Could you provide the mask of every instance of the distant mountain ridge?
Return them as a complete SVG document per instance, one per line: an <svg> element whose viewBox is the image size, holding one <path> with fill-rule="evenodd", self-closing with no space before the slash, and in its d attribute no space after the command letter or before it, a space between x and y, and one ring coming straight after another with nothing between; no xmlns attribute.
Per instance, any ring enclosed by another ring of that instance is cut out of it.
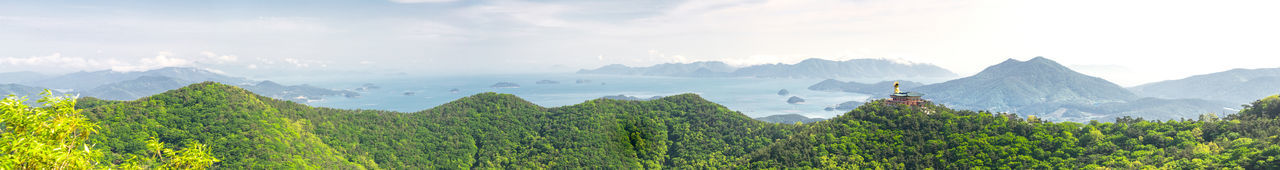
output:
<svg viewBox="0 0 1280 170"><path fill-rule="evenodd" d="M1261 69L1234 69L1221 72L1191 76L1183 79L1163 81L1145 84L1129 88L1133 92L1141 96L1153 97L1169 99L1184 99L1188 98L1195 99L1218 100L1233 103L1247 103L1271 94L1280 93L1280 68L1263 68Z"/></svg>
<svg viewBox="0 0 1280 170"><path fill-rule="evenodd" d="M1035 115L1051 120L1070 121L1105 120L1119 116L1142 116L1154 119L1175 118L1197 115L1207 113L1221 113L1235 105L1218 102L1199 100L1185 101L1141 98L1128 90L1106 80L1076 72L1056 62L1043 57L1036 57L1026 61L1021 61L1010 59L996 65L991 66L972 76L906 90L924 92L926 99L955 108L1007 112ZM1158 108L1174 108L1164 110Z"/></svg>
<svg viewBox="0 0 1280 170"><path fill-rule="evenodd" d="M168 67L153 70L134 72L119 72L108 70L89 72L77 72L59 76L47 77L32 81L19 83L1 87L0 94L11 94L23 96L34 96L44 89L54 90L59 94L65 93L111 100L133 100L175 89L191 84L209 81L236 85L270 97L298 102L305 102L319 100L324 96L333 96L356 97L360 94L346 90L337 90L320 88L307 85L284 86L270 81L257 82L246 78L228 76L204 69L185 67ZM3 73L11 77L30 72Z"/></svg>
<svg viewBox="0 0 1280 170"><path fill-rule="evenodd" d="M946 101L950 104L962 106L981 106L985 109L994 109L999 110L1040 103L1054 103L1087 104L1126 101L1138 97L1120 86L1100 78L1086 75L1074 71L1056 62L1043 57L1036 57L1026 61L1019 61L1010 59L996 65L991 66L972 76L930 85L921 86L916 91L923 92L935 100Z"/></svg>
<svg viewBox="0 0 1280 170"><path fill-rule="evenodd" d="M136 79L123 81L99 86L81 93L86 96L91 96L111 100L132 100L156 94L188 85L197 82L192 82L176 78L163 76L142 76Z"/></svg>
<svg viewBox="0 0 1280 170"><path fill-rule="evenodd" d="M238 87L207 81L132 101L113 101L80 97L75 108L88 119L103 128L99 134L89 136L93 148L103 151L104 162L115 162L150 154L143 140L154 139L182 149L192 141L209 144L209 154L221 159L211 168L248 169L565 169L577 168L606 169L871 169L1051 169L1142 168L1219 167L1233 169L1280 169L1273 157L1280 156L1280 148L1272 137L1278 135L1275 124L1280 121L1280 95L1264 98L1235 114L1224 117L1205 115L1196 120L1163 120L1123 117L1112 123L1060 123L1020 114L959 110L933 104L907 107L876 100L828 120L798 125L792 123L769 123L753 119L694 94L680 94L647 101L596 99L559 107L542 107L511 94L480 93L417 112L398 112L375 110L352 110L312 107L259 95ZM1130 102L1169 103L1163 100L1138 99Z"/></svg>
<svg viewBox="0 0 1280 170"><path fill-rule="evenodd" d="M28 71L22 71L20 72L10 72L0 73L0 84L25 82L42 79L49 76L41 73L34 72Z"/></svg>
<svg viewBox="0 0 1280 170"><path fill-rule="evenodd" d="M13 95L17 97L26 96L32 97L35 96L40 96L38 95L46 89L42 88L17 84L0 84L0 98L7 97L7 95Z"/></svg>
<svg viewBox="0 0 1280 170"><path fill-rule="evenodd" d="M749 77L772 78L872 78L876 79L889 78L917 77L932 78L946 78L957 77L958 75L948 70L929 64L905 64L883 59L855 59L843 61L835 61L815 58L811 58L795 64L769 64L755 65L738 68L716 61L707 61L681 64L677 63L668 63L645 67L630 67L618 64L609 65L594 69L584 69L576 72L580 74L604 74L689 77Z"/></svg>
<svg viewBox="0 0 1280 170"><path fill-rule="evenodd" d="M147 76L157 77L158 76L175 78L190 82L196 82L211 81L236 85L244 84L254 82L245 78L227 76L207 70L203 69L188 67L166 67L158 69L136 72L122 72L107 70L88 72L83 71L44 79L21 83L34 86L64 89L77 89L81 90L94 88L99 86L127 80L132 80Z"/></svg>
<svg viewBox="0 0 1280 170"><path fill-rule="evenodd" d="M598 169L636 169L651 168L698 169L694 166L730 169L736 159L788 136L801 126L761 122L692 94L680 94L647 101L596 99L573 105L548 108L540 106L510 94L480 93L417 112L396 112L373 110L350 110L312 107L262 96L238 87L211 82L203 82L132 101L110 101L82 97L77 106L89 119L104 126L101 135L93 136L93 141L111 141L96 146L112 152L105 154L109 162L129 159L129 154L145 154L142 140L149 135L163 141L198 141L209 144L211 154L222 160L214 168L251 168L274 169L309 168L338 169L401 169L468 168L555 169L592 167ZM181 147L183 142L166 142Z"/></svg>
<svg viewBox="0 0 1280 170"><path fill-rule="evenodd" d="M802 115L796 114L781 114L777 115L772 115L758 118L754 118L757 120L774 123L794 123L798 122L803 123L812 123L822 121L827 119L821 118L810 118Z"/></svg>
<svg viewBox="0 0 1280 170"><path fill-rule="evenodd" d="M817 91L837 91L850 92L875 95L878 96L882 94L889 94L893 92L894 88L894 83L898 82L900 89L913 89L917 87L924 86L924 84L918 82L901 80L897 81L883 81L872 84L867 84L850 81L849 82L845 82L833 79L828 79L810 86L806 89Z"/></svg>

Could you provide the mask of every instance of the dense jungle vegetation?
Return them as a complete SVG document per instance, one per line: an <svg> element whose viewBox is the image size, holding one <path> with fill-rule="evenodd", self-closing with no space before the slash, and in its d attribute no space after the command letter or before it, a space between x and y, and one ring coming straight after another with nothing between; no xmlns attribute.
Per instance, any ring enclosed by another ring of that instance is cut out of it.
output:
<svg viewBox="0 0 1280 170"><path fill-rule="evenodd" d="M1280 138L1280 98L1273 96L1253 102L1238 113L1222 115L1206 114L1197 119L1158 120L1124 117L1111 122L1050 122L1009 113L956 110L937 105L917 107L872 102L831 119L815 123L778 124L758 121L690 93L648 101L598 99L568 106L545 108L508 94L481 93L422 111L407 113L372 110L349 110L321 108L256 95L238 87L206 82L133 101L114 101L84 98L64 104L28 108L16 99L5 101L4 116L30 114L30 110L80 110L67 115L95 125L92 133L73 131L84 140L70 145L86 147L96 159L86 161L122 166L169 148L207 151L211 168L285 169L307 168L338 169L438 169L510 168L531 169L576 167L617 169L708 168L802 168L976 169L981 168L1042 169L1124 168L1221 169L1280 169ZM23 167L22 152L15 152L12 137L22 134L12 119L3 119L2 167ZM142 165L165 166L161 162ZM156 158L152 162L176 159Z"/></svg>

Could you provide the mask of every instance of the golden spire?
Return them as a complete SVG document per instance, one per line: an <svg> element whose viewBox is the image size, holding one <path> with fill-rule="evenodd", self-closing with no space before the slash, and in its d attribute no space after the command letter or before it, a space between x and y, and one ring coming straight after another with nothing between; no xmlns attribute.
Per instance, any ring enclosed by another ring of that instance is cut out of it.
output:
<svg viewBox="0 0 1280 170"><path fill-rule="evenodd" d="M899 86L899 82L897 81L895 81L894 88L895 88L894 91L895 95L897 93L900 93Z"/></svg>

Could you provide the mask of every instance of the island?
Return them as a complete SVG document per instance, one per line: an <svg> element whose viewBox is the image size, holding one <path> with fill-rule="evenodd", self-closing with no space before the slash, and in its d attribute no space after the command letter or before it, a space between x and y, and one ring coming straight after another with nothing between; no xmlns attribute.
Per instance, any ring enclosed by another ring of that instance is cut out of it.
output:
<svg viewBox="0 0 1280 170"><path fill-rule="evenodd" d="M640 101L644 101L660 99L661 98L665 96L655 96L648 98L642 98L634 96L629 96L621 94L613 96L605 96L600 98L607 99L621 100Z"/></svg>
<svg viewBox="0 0 1280 170"><path fill-rule="evenodd" d="M803 123L812 123L820 121L825 120L824 118L810 118L802 115L796 114L782 114L778 115L773 115L764 117L756 118L754 119L758 120L773 123L787 123L789 124L798 122Z"/></svg>
<svg viewBox="0 0 1280 170"><path fill-rule="evenodd" d="M591 83L592 81L593 80L582 79L578 79L574 82L577 84L582 84Z"/></svg>
<svg viewBox="0 0 1280 170"><path fill-rule="evenodd" d="M376 85L372 83L366 83L359 87L354 89L354 91L359 91L363 92L367 91L380 89L381 87Z"/></svg>
<svg viewBox="0 0 1280 170"><path fill-rule="evenodd" d="M257 92L265 96L280 99L288 100L300 103L309 103L323 100L323 96L342 96L350 98L359 97L358 93L351 91L320 88L304 84L302 85L294 85L290 86L282 85L272 81L263 81L255 85L240 85L240 87L253 92Z"/></svg>
<svg viewBox="0 0 1280 170"><path fill-rule="evenodd" d="M558 84L561 82L550 80L539 80L541 81L537 81L536 84Z"/></svg>
<svg viewBox="0 0 1280 170"><path fill-rule="evenodd" d="M518 88L521 86L517 84L510 82L499 82L489 86L492 88Z"/></svg>
<svg viewBox="0 0 1280 170"><path fill-rule="evenodd" d="M460 91L460 89L454 88L452 89L450 89L449 92L452 93L459 93Z"/></svg>
<svg viewBox="0 0 1280 170"><path fill-rule="evenodd" d="M781 96L785 96L790 94L788 90L785 89L781 89L781 90L777 92L777 95Z"/></svg>
<svg viewBox="0 0 1280 170"><path fill-rule="evenodd" d="M806 101L805 100L801 98L796 96L791 96L787 101L787 103L792 104L802 104Z"/></svg>
<svg viewBox="0 0 1280 170"><path fill-rule="evenodd" d="M844 102L839 104L835 106L830 106L823 109L826 111L849 111L854 109L864 104L863 102L853 101L847 101L849 102Z"/></svg>

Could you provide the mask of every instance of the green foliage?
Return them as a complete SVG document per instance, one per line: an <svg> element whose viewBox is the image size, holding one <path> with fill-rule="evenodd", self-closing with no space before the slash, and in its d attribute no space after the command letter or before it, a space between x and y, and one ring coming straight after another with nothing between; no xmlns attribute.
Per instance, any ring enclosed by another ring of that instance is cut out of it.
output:
<svg viewBox="0 0 1280 170"><path fill-rule="evenodd" d="M212 154L223 161L213 166L225 168L286 168L396 169L545 168L589 167L614 169L651 168L733 167L737 158L784 138L801 126L760 122L691 94L673 96L651 101L593 100L581 104L554 108L543 108L508 94L482 93L419 112L407 113L367 110L344 110L313 107L256 95L235 87L213 83L201 83L136 101L120 102L86 99L86 116L107 126L101 136L92 139L112 151L107 156L112 162L155 153L144 144L150 135L163 142L174 143L193 141L209 143Z"/></svg>
<svg viewBox="0 0 1280 170"><path fill-rule="evenodd" d="M1241 111L1241 115L1245 115L1250 116L1264 118L1275 118L1280 116L1280 95L1273 95L1256 101L1249 105L1245 105L1245 108Z"/></svg>
<svg viewBox="0 0 1280 170"><path fill-rule="evenodd" d="M76 100L69 97L55 97L46 89L39 101L44 107L31 108L22 103L26 99L10 96L0 102L0 145L0 169L75 169L108 168L112 164L99 164L102 152L88 143L89 139L100 127L83 116L76 107ZM163 143L158 142L153 139L146 145L157 153L148 160L168 159L168 163L163 164L162 169L205 169L219 160L209 155L206 147L199 143L192 142L187 149L176 151L164 147ZM132 160L117 166L123 169L141 169L146 167L138 166L138 162Z"/></svg>
<svg viewBox="0 0 1280 170"><path fill-rule="evenodd" d="M188 148L180 151L176 151L164 147L164 143L154 138L149 139L151 140L147 140L147 148L151 153L147 155L145 161L150 164L149 167L158 167L162 169L203 169L212 165L212 164L220 161L207 153L207 146L202 144L193 142L188 144Z"/></svg>
<svg viewBox="0 0 1280 170"><path fill-rule="evenodd" d="M108 162L123 163L122 168L153 167L172 168L178 165L210 165L214 168L270 169L324 168L329 169L544 169L590 168L595 169L691 169L792 168L855 169L873 168L906 169L1280 169L1280 125L1277 96L1259 100L1237 114L1221 117L1207 114L1196 120L1151 121L1140 118L1121 117L1110 123L1053 123L1034 117L1023 118L1015 114L966 111L932 105L914 107L873 102L826 121L800 124L760 122L689 93L649 101L591 100L580 104L551 108L540 107L509 94L481 93L419 112L405 113L371 110L347 110L313 107L256 95L238 88L214 83L203 83L138 100L126 102L80 99L88 119L103 125L102 135L88 136L91 142L111 152L102 154ZM194 152L166 150L165 142ZM204 156L197 151L210 151ZM140 160L147 163L128 164Z"/></svg>
<svg viewBox="0 0 1280 170"><path fill-rule="evenodd" d="M0 104L0 150L0 169L87 169L93 167L97 164L97 158L101 156L101 152L92 148L86 141L91 134L96 133L99 127L79 114L79 110L74 108L76 101L67 97L54 97L49 90L44 90L42 98L38 100L43 107L32 108L22 103L26 99L13 96L6 97Z"/></svg>
<svg viewBox="0 0 1280 170"><path fill-rule="evenodd" d="M1277 157L1280 152L1276 136L1280 134L1280 129L1272 125L1280 122L1273 118L1258 118L1249 111L1264 115L1278 113L1275 109L1266 109L1274 100L1265 99L1254 103L1252 108L1222 120L1209 114L1199 120L1155 121L1124 117L1113 123L1092 122L1088 124L1044 122L1033 117L1022 119L1015 114L959 111L937 106L913 107L886 105L874 102L827 121L817 123L789 138L745 157L742 163L754 168L775 167L925 169L1045 169L1056 168L1079 169L1114 168L1123 169L1271 169L1280 168Z"/></svg>
<svg viewBox="0 0 1280 170"><path fill-rule="evenodd" d="M148 140L154 137L156 141L150 144L168 143L175 147L211 151L209 156L216 157L221 163L213 164L213 168L259 169L335 168L342 169L364 169L356 160L348 159L325 144L315 135L304 129L306 121L295 121L280 116L277 110L263 103L257 95L253 95L242 89L214 83L201 83L135 101L119 102L85 99L84 115L103 126L102 135L93 136L90 140L109 151L105 156L109 162L123 162L140 157L146 158L150 155L163 155L171 153L178 157L148 161L153 165L180 163L187 165L208 164L204 156L189 155L182 151L156 150L156 146L148 146ZM204 143L209 145L191 145L195 143Z"/></svg>

